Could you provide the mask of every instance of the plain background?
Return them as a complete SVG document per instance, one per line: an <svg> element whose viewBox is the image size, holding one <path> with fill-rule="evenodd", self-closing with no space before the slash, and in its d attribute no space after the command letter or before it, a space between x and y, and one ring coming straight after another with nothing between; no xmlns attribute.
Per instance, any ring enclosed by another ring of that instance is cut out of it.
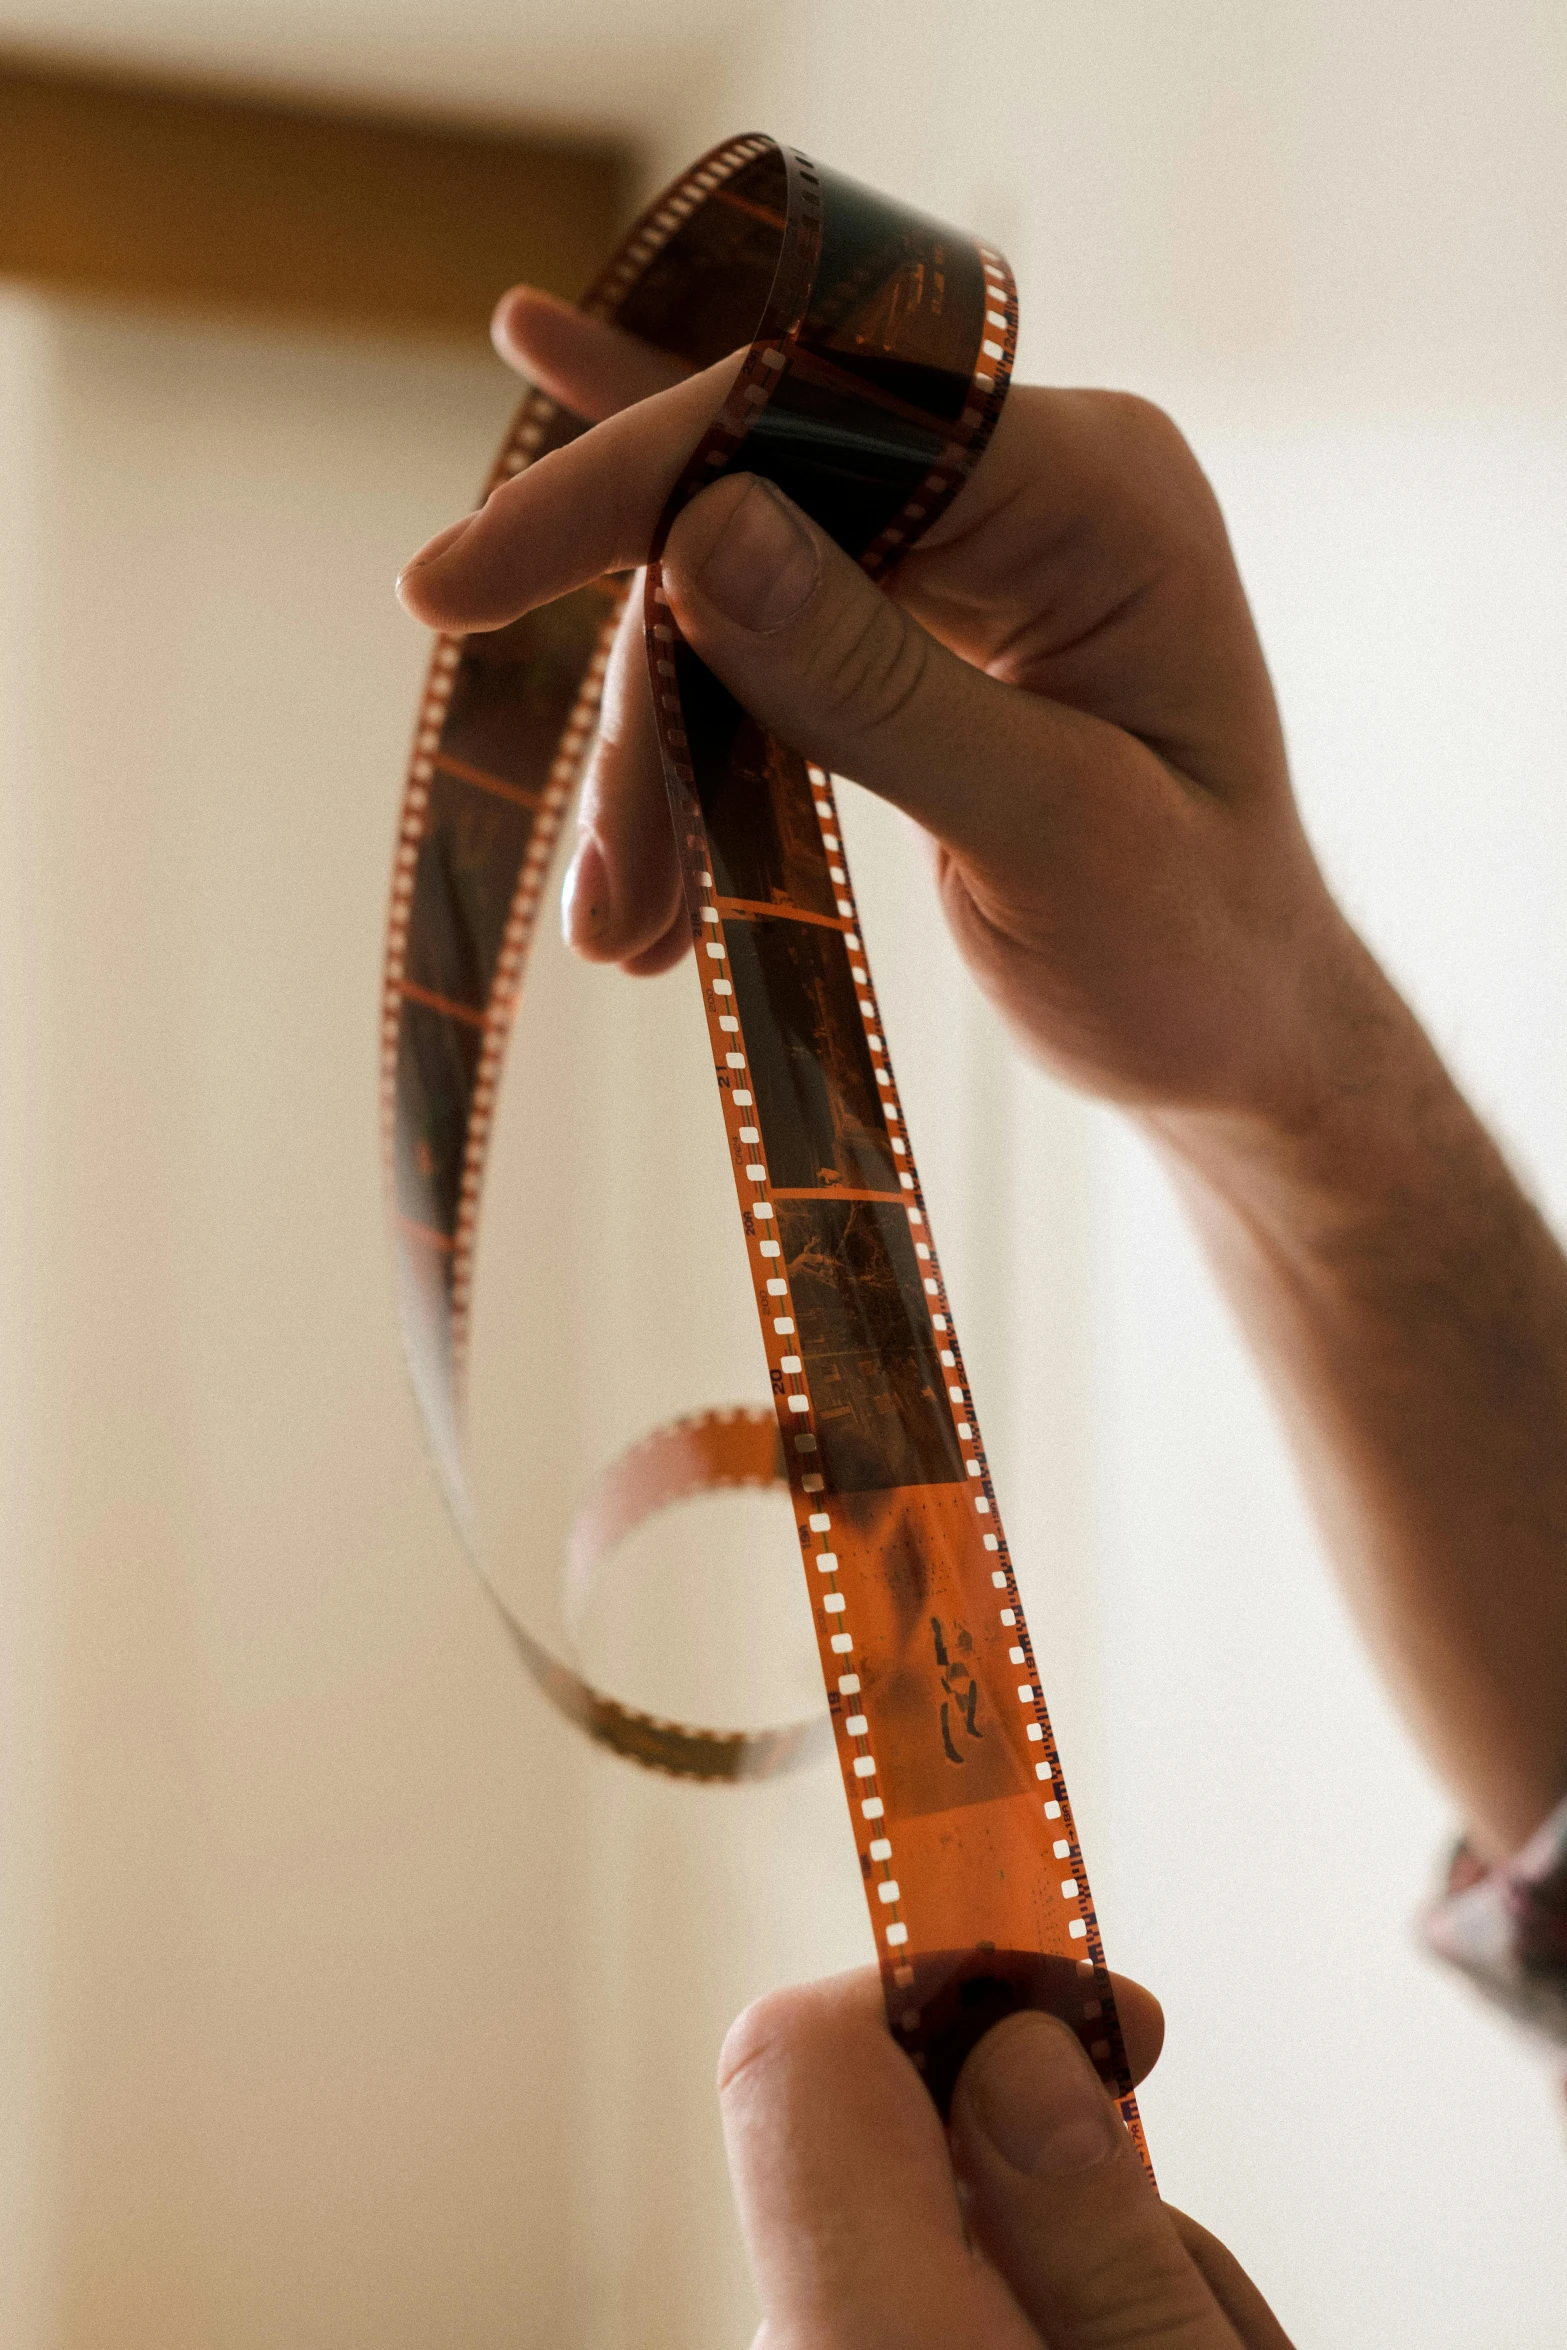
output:
<svg viewBox="0 0 1567 2350"><path fill-rule="evenodd" d="M0 2333L21 2350L405 2350L550 2341L600 2350L719 2350L752 2324L709 2083L724 2025L755 1990L869 1955L852 1854L831 1772L737 1797L668 1787L593 1753L539 1710L461 1566L421 1456L390 1309L374 1142L378 961L395 796L423 648L388 593L396 562L469 500L512 399L499 367L445 353L7 296L0 307L0 1642L0 2064ZM641 141L649 188L718 136L760 126L1003 241L1023 288L1023 373L1144 390L1184 421L1222 494L1275 666L1307 818L1338 884L1554 1211L1567 1211L1565 824L1567 23L1552 5L1471 0L1017 0L979 12L917 0L592 5L4 0L0 37L364 100L618 132ZM1125 1130L1020 1067L952 965L906 828L846 790L846 824L891 1039L1114 1957L1165 1997L1171 2039L1145 2105L1164 2190L1232 2243L1304 2346L1546 2349L1567 2299L1560 2094L1546 2070L1418 1956L1410 1924L1454 1823L1355 1647L1262 1401L1157 1176ZM519 1036L485 1231L476 1394L480 1484L497 1570L542 1605L558 1535L591 1469L665 1410L762 1394L687 972L637 992L546 947ZM649 1697L735 1669L750 1590L689 1520L635 1617ZM789 1692L799 1624L758 1543L772 1699Z"/></svg>

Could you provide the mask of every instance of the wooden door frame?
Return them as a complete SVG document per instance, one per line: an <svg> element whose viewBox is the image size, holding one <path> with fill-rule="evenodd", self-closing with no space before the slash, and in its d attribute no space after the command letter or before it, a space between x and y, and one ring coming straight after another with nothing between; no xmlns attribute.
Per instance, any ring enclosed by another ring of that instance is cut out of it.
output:
<svg viewBox="0 0 1567 2350"><path fill-rule="evenodd" d="M583 290L625 223L636 159L611 141L558 141L527 133L380 117L174 83L109 77L0 54L0 278L132 300L285 316L350 329L390 331L473 343L483 338L495 296L520 278L572 297Z"/></svg>

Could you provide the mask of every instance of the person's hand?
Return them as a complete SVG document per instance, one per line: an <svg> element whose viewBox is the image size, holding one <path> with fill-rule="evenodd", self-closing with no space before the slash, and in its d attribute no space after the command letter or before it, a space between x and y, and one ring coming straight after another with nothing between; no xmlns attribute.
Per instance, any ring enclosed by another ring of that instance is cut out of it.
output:
<svg viewBox="0 0 1567 2350"><path fill-rule="evenodd" d="M1287 1416L1304 1472L1365 1633L1488 1856L1513 1850L1560 1799L1567 1740L1567 1623L1560 1528L1567 1522L1567 1262L1402 1000L1333 903L1297 820L1271 688L1215 500L1176 428L1147 404L1114 394L1015 387L975 476L883 592L771 490L740 476L707 488L677 518L664 556L665 587L687 640L756 718L803 752L913 814L934 838L942 904L976 975L1036 1054L1082 1085L1132 1106L1173 1171ZM520 291L497 314L502 349L595 427L498 489L478 516L441 534L402 583L415 616L457 631L495 626L596 576L640 563L686 457L724 397L734 362L679 381L667 360L544 297ZM668 966L688 944L635 601L618 646L567 893L567 935L583 952L647 972Z"/></svg>
<svg viewBox="0 0 1567 2350"><path fill-rule="evenodd" d="M1036 2013L1015 2014L993 2028L970 2057L957 2085L948 2137L916 2072L884 2028L878 1984L869 1971L771 1995L746 2012L727 2036L718 2079L732 2178L765 2316L753 2350L1131 2350L1286 2350L1287 2338L1255 2287L1222 2244L1159 2200L1090 2064L1067 2027ZM1130 2044L1149 1996L1123 1984L1118 1992Z"/></svg>
<svg viewBox="0 0 1567 2350"><path fill-rule="evenodd" d="M883 592L775 491L743 475L705 490L677 520L664 557L665 586L686 638L754 716L803 752L915 815L935 840L944 910L979 980L1037 1053L1092 1090L1149 1107L1254 1110L1289 1121L1308 1107L1355 957L1302 834L1292 802L1274 699L1215 499L1183 439L1161 412L1130 396L1015 387L976 475ZM428 624L461 631L495 626L606 571L637 565L686 457L724 396L735 362L683 379L671 361L548 298L519 288L496 313L502 352L597 427L496 490L477 517L440 534L402 577L404 603ZM688 944L634 598L614 661L566 899L566 935L582 952L641 972L667 968Z"/></svg>

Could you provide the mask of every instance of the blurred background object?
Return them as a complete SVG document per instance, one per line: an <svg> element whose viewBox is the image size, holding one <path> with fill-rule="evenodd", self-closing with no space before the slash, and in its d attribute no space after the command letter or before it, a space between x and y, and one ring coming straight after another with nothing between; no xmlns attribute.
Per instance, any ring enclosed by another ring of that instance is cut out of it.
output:
<svg viewBox="0 0 1567 2350"><path fill-rule="evenodd" d="M0 2338L17 2350L403 2350L432 2343L719 2350L752 2322L709 2084L724 2025L755 1990L869 1955L832 1772L735 1796L649 1780L564 1735L523 1684L445 1528L402 1374L381 1232L375 1113L379 949L398 777L426 648L389 596L396 563L472 499L515 393L482 340L488 296L521 274L575 290L613 224L714 138L762 127L1005 244L1023 289L1022 374L1133 387L1179 416L1224 498L1279 683L1307 816L1334 879L1558 1218L1567 1212L1567 667L1567 19L1553 0L1183 1L772 0L771 6L520 0L0 0L0 1543ZM1026 1590L1059 1632L1044 1665L1112 1956L1166 1999L1171 2036L1144 2103L1164 2191L1227 2238L1303 2345L1554 2345L1567 2292L1558 2093L1544 2071L1415 1952L1408 1926L1451 1818L1369 1676L1330 1589L1276 1434L1168 1197L1128 1131L1015 1063L941 937L917 841L850 791L845 822L907 1108ZM654 1417L761 1389L689 972L641 987L570 966L547 938L516 1044L482 1259L475 1395L486 1518L498 1562L550 1555L591 1470ZM688 1629L675 1602L646 1621L678 1662Z"/></svg>
<svg viewBox="0 0 1567 2350"><path fill-rule="evenodd" d="M338 330L360 325L479 341L486 333L496 285L521 276L573 297L596 269L623 223L631 171L621 147L446 124L391 122L211 91L65 71L0 59L0 270L5 277L83 292L320 320Z"/></svg>

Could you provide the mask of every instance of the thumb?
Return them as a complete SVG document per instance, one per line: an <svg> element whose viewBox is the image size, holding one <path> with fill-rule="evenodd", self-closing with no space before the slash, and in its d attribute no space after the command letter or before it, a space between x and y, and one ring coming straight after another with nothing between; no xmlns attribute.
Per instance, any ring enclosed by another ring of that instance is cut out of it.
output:
<svg viewBox="0 0 1567 2350"><path fill-rule="evenodd" d="M663 585L687 642L755 718L807 757L862 784L913 814L946 845L984 865L1015 860L1021 800L1041 802L1081 787L1114 728L987 677L935 640L780 492L759 477L736 474L700 493L675 519L663 555Z"/></svg>
<svg viewBox="0 0 1567 2350"><path fill-rule="evenodd" d="M979 2045L961 2075L950 2119L954 2163L968 2190L967 2225L1052 2350L1111 2350L1156 2342L1165 2350L1290 2350L1286 2338L1255 2289L1226 2254L1214 2289L1146 2177L1135 2150L1074 2034L1051 2017L1028 2011L1003 2020Z"/></svg>

